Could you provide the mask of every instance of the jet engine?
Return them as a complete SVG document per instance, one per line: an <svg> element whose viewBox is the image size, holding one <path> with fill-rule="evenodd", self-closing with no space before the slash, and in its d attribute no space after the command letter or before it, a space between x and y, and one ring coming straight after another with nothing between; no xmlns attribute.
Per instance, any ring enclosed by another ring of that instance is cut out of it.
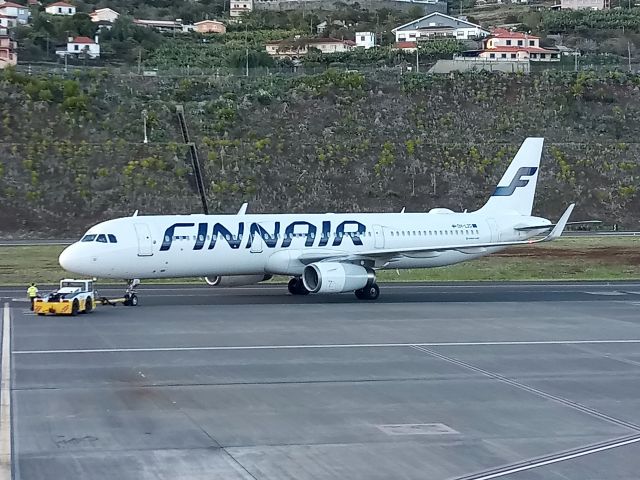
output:
<svg viewBox="0 0 640 480"><path fill-rule="evenodd" d="M302 277L305 288L312 293L338 293L359 290L370 286L375 283L375 275L374 271L361 266L348 263L328 262L311 263L305 267Z"/></svg>
<svg viewBox="0 0 640 480"><path fill-rule="evenodd" d="M223 276L205 277L204 279L209 286L220 287L229 287L247 285L256 284L263 281L269 280L273 275L232 275L230 276Z"/></svg>

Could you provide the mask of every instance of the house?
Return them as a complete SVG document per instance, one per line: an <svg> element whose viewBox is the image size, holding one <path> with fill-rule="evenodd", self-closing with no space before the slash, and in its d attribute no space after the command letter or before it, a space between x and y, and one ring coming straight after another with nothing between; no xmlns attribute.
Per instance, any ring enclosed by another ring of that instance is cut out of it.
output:
<svg viewBox="0 0 640 480"><path fill-rule="evenodd" d="M355 38L356 46L361 47L368 49L376 46L375 37L375 33L371 32L355 32Z"/></svg>
<svg viewBox="0 0 640 480"><path fill-rule="evenodd" d="M93 59L100 57L100 46L98 42L98 37L96 36L95 40L85 36L79 36L75 37L69 37L66 46L59 47L56 51L56 55L63 57L70 55L78 55L84 54Z"/></svg>
<svg viewBox="0 0 640 480"><path fill-rule="evenodd" d="M16 18L17 23L22 24L27 24L29 20L30 15L30 11L26 6L6 1L8 2L0 2L0 14Z"/></svg>
<svg viewBox="0 0 640 480"><path fill-rule="evenodd" d="M100 8L102 9L97 9L90 13L91 21L95 23L104 22L113 23L119 18L120 14L114 10L110 8Z"/></svg>
<svg viewBox="0 0 640 480"><path fill-rule="evenodd" d="M402 42L397 42L393 45L393 49L398 50L400 50L406 52L415 52L417 48L417 42L415 41L400 41Z"/></svg>
<svg viewBox="0 0 640 480"><path fill-rule="evenodd" d="M76 14L76 7L68 3L64 2L56 2L49 5L45 7L45 12L52 15L67 15L71 16Z"/></svg>
<svg viewBox="0 0 640 480"><path fill-rule="evenodd" d="M415 41L437 37L448 37L463 40L488 36L489 32L478 25L474 24L463 19L457 18L441 13L432 13L408 23L400 26L392 30L396 37L396 42Z"/></svg>
<svg viewBox="0 0 640 480"><path fill-rule="evenodd" d="M585 9L592 10L604 10L610 8L610 0L561 0L560 6L561 10L581 10Z"/></svg>
<svg viewBox="0 0 640 480"><path fill-rule="evenodd" d="M253 0L230 0L230 17L238 17L253 10Z"/></svg>
<svg viewBox="0 0 640 480"><path fill-rule="evenodd" d="M325 34L324 33L329 25L328 21L324 21L319 23L316 27L316 30L319 35ZM345 23L343 21L339 20L334 20L330 22L331 25L341 27L345 27Z"/></svg>
<svg viewBox="0 0 640 480"><path fill-rule="evenodd" d="M0 28L0 69L5 68L9 66L15 66L17 63L17 54L16 52L17 46L16 42L11 39L6 28Z"/></svg>
<svg viewBox="0 0 640 480"><path fill-rule="evenodd" d="M2 28L9 29L15 27L18 23L17 17L16 16L0 14L0 27Z"/></svg>
<svg viewBox="0 0 640 480"><path fill-rule="evenodd" d="M334 53L350 51L356 46L355 42L348 40L342 40L330 38L294 38L296 39L276 42L270 42L266 44L266 50L268 54L277 58L296 58L305 55L312 49L316 49L323 53Z"/></svg>
<svg viewBox="0 0 640 480"><path fill-rule="evenodd" d="M539 37L520 32L513 32L503 28L499 28L492 31L490 36L483 40L483 47L478 56L484 59L493 61L508 60L553 61L560 61L559 51L542 48L539 44Z"/></svg>
<svg viewBox="0 0 640 480"><path fill-rule="evenodd" d="M226 33L226 26L221 22L214 20L203 20L194 24L194 30L199 33L215 33L222 34Z"/></svg>
<svg viewBox="0 0 640 480"><path fill-rule="evenodd" d="M177 19L174 21L156 20L152 20L134 19L133 23L137 25L155 29L159 31L168 32L185 32L194 31L194 25L183 24L182 19Z"/></svg>

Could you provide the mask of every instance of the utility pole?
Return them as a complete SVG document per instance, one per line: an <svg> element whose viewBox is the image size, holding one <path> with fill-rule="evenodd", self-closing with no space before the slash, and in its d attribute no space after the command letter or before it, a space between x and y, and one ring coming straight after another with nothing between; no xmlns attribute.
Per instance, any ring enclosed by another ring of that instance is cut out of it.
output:
<svg viewBox="0 0 640 480"><path fill-rule="evenodd" d="M65 52L64 58L65 60L65 65L64 70L65 74L68 73L68 52Z"/></svg>
<svg viewBox="0 0 640 480"><path fill-rule="evenodd" d="M140 46L138 49L138 75L141 75L141 65L142 49Z"/></svg>
<svg viewBox="0 0 640 480"><path fill-rule="evenodd" d="M577 49L574 53L574 71L577 72L578 70L578 53Z"/></svg>
<svg viewBox="0 0 640 480"><path fill-rule="evenodd" d="M143 120L144 138L143 143L146 144L148 143L147 130L147 123L148 113L146 109L145 108L142 112Z"/></svg>
<svg viewBox="0 0 640 480"><path fill-rule="evenodd" d="M628 46L627 44L628 50L628 69L630 73L632 71L631 60L631 56L630 41L628 41Z"/></svg>
<svg viewBox="0 0 640 480"><path fill-rule="evenodd" d="M418 43L416 40L416 73L420 72L419 71L419 50Z"/></svg>
<svg viewBox="0 0 640 480"><path fill-rule="evenodd" d="M245 37L246 53L245 77L249 77L249 59L248 38L248 23L246 23Z"/></svg>

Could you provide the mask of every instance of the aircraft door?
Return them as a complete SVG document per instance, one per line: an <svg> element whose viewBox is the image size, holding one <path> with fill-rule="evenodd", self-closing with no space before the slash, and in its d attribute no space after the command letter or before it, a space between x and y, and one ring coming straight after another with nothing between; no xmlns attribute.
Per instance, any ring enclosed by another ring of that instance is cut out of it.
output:
<svg viewBox="0 0 640 480"><path fill-rule="evenodd" d="M375 248L384 248L385 241L384 240L384 230L382 226L378 225L373 225L374 245Z"/></svg>
<svg viewBox="0 0 640 480"><path fill-rule="evenodd" d="M263 244L264 242L262 237L259 231L255 231L252 236L251 241L251 247L250 252L253 253L262 253L263 249Z"/></svg>
<svg viewBox="0 0 640 480"><path fill-rule="evenodd" d="M138 256L153 256L153 246L151 234L149 227L145 224L140 223L136 223L134 226L136 233L138 244Z"/></svg>
<svg viewBox="0 0 640 480"><path fill-rule="evenodd" d="M273 246L277 239L278 232L275 231L275 222L262 222L258 225L261 227L261 231L255 231L252 236L251 241L251 253L262 253L264 248L265 248L269 245Z"/></svg>

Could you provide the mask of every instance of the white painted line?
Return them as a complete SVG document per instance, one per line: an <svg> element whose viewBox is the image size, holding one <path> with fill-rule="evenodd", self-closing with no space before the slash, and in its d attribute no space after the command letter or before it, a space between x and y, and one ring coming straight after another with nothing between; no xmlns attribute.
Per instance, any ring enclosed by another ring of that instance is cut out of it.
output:
<svg viewBox="0 0 640 480"><path fill-rule="evenodd" d="M11 464L12 460L11 427L11 380L10 376L11 370L11 318L9 304L5 303L4 308L2 332L2 349L1 360L2 364L0 386L0 480L11 480L12 472Z"/></svg>
<svg viewBox="0 0 640 480"><path fill-rule="evenodd" d="M597 447L580 452L562 456L552 459L529 463L529 464L502 471L501 472L489 474L484 476L474 477L474 480L489 480L513 474L518 472L530 470L536 468L577 458L624 446L640 442L640 437L609 444L605 446Z"/></svg>
<svg viewBox="0 0 640 480"><path fill-rule="evenodd" d="M617 291L585 291L584 293L592 295L609 296L623 296L627 294L625 292Z"/></svg>
<svg viewBox="0 0 640 480"><path fill-rule="evenodd" d="M640 339L615 339L613 340L552 340L530 341L489 341L467 342L397 343L365 343L343 344L313 344L291 345L257 345L235 346L194 346L172 347L145 347L139 348L133 347L115 348L79 349L35 350L16 350L12 354L74 354L97 353L121 353L154 352L208 351L231 351L272 350L315 349L366 348L413 347L417 346L430 347L456 347L479 346L516 346L539 345L620 344L640 344Z"/></svg>

